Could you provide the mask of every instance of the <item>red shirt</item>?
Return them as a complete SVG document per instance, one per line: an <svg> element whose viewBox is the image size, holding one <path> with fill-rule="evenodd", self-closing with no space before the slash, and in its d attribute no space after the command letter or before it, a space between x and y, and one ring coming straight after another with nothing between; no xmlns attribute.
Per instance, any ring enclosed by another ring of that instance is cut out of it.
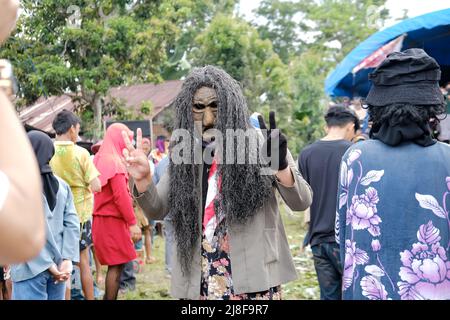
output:
<svg viewBox="0 0 450 320"><path fill-rule="evenodd" d="M94 194L94 216L111 216L123 219L131 226L136 224L136 220L132 203L132 197L129 190L128 184L128 180L124 174L116 174L113 178L109 179L106 185L103 186L101 192Z"/></svg>

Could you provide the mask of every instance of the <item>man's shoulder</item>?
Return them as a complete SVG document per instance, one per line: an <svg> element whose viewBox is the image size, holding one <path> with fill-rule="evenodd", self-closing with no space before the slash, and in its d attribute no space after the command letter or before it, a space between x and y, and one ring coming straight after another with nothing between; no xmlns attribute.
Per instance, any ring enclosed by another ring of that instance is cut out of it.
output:
<svg viewBox="0 0 450 320"><path fill-rule="evenodd" d="M298 160L297 160L300 166L300 163L304 163L305 159L306 158L307 158L310 153L311 148L311 144L310 144L301 149L298 155Z"/></svg>
<svg viewBox="0 0 450 320"><path fill-rule="evenodd" d="M370 140L366 140L354 143L351 143L351 145L348 150L348 151L357 149L363 151L369 151L386 147L386 145L380 141L378 140L372 139L368 139Z"/></svg>
<svg viewBox="0 0 450 320"><path fill-rule="evenodd" d="M61 150L73 150L71 149L75 146L74 145L72 142L68 141L56 141L55 140L54 145L56 151ZM60 151L59 155L66 154L66 152L61 153Z"/></svg>
<svg viewBox="0 0 450 320"><path fill-rule="evenodd" d="M337 149L346 149L352 146L352 144L350 141L344 140L328 141L318 140L303 148L300 154L308 155L309 154L316 151L317 150L329 150L333 149L333 147Z"/></svg>
<svg viewBox="0 0 450 320"><path fill-rule="evenodd" d="M423 149L427 150L423 152L423 154L427 154L426 158L430 158L449 159L450 157L450 145L438 141L437 143Z"/></svg>
<svg viewBox="0 0 450 320"><path fill-rule="evenodd" d="M349 156L355 157L363 159L364 158L373 158L373 156L381 153L386 151L387 146L379 140L371 139L363 141L354 143L348 148L343 156L343 159Z"/></svg>
<svg viewBox="0 0 450 320"><path fill-rule="evenodd" d="M436 148L438 148L443 151L443 152L448 153L450 154L450 145L446 143L440 142L438 141L436 144Z"/></svg>
<svg viewBox="0 0 450 320"><path fill-rule="evenodd" d="M321 140L317 140L305 146L300 152L300 154L307 154L318 147L319 145L319 141Z"/></svg>
<svg viewBox="0 0 450 320"><path fill-rule="evenodd" d="M75 144L74 145L75 154L80 157L85 157L89 158L90 156L90 154L86 149Z"/></svg>

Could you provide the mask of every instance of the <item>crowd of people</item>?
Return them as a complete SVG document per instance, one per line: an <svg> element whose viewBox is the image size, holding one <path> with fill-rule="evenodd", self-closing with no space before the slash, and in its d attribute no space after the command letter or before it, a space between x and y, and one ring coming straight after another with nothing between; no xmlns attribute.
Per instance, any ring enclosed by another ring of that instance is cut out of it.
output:
<svg viewBox="0 0 450 320"><path fill-rule="evenodd" d="M441 73L439 65L420 48L391 53L370 76L373 86L364 102L368 117L359 115L353 104L331 107L325 117L327 125L327 135L322 139L306 147L299 156L299 169L312 188L314 196L310 211L310 220L307 241L311 246L322 299L338 300L343 299L405 300L450 299L450 263L448 259L450 244L450 220L446 202L449 189L450 169L446 160L449 156L450 149L444 136L449 104L447 89L450 85L439 88ZM365 142L356 139L367 120L369 131Z"/></svg>
<svg viewBox="0 0 450 320"><path fill-rule="evenodd" d="M450 299L450 217L446 199L450 192L450 146L436 139L448 142L445 117L449 112L450 84L440 88L441 72L439 65L420 48L391 53L370 76L372 85L368 96L330 106L325 114L326 136L302 149L296 162L288 148L288 137L277 127L275 112L270 111L268 125L261 114L255 113L250 116L240 84L222 69L212 66L194 68L186 78L172 106L176 112L170 146L166 137L158 137L155 150L139 128L135 133L122 123L113 123L106 128L103 138L87 150L78 145L81 120L72 112L64 110L56 114L52 125L56 135L54 141L42 131L24 132L5 91L0 89L0 149L12 151L0 156L0 230L1 298L17 300L47 300L94 299L99 296L98 286L104 283L103 300L116 300L120 290L135 288L135 261L153 263L152 238L156 220L164 224L166 269L171 279L171 296L176 299L225 300L280 300L283 295L283 285L298 278L279 207L281 198L292 211L309 211L308 231L304 244L311 248L322 300L359 299L385 300ZM0 26L17 12L15 1L6 1ZM82 293L72 288L79 278ZM0 33L0 43L8 35Z"/></svg>

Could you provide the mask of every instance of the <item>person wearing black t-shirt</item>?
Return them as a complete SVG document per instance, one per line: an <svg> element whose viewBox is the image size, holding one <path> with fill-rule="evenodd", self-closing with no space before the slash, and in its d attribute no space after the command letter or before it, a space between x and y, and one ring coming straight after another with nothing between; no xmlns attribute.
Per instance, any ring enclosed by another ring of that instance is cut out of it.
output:
<svg viewBox="0 0 450 320"><path fill-rule="evenodd" d="M327 135L323 138L305 147L300 154L298 159L300 172L313 190L313 200L310 210L310 223L307 238L305 242L311 246L316 271L319 283L322 300L341 300L342 267L339 261L339 247L335 240L334 228L335 224L337 193L340 165L342 157L351 144L352 140L359 128L359 119L353 111L344 106L332 106L325 116Z"/></svg>

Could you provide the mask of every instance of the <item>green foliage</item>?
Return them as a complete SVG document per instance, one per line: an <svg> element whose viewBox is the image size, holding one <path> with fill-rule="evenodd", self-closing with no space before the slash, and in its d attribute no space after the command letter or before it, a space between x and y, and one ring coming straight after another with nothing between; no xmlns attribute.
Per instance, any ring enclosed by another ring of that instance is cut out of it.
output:
<svg viewBox="0 0 450 320"><path fill-rule="evenodd" d="M140 108L140 112L144 115L150 115L153 109L153 103L152 105L151 101L144 101L146 102L142 102Z"/></svg>
<svg viewBox="0 0 450 320"><path fill-rule="evenodd" d="M281 115L283 123L288 123L289 147L296 154L306 145L321 137L324 133L324 123L323 116L328 104L323 85L325 78L336 64L357 45L381 27L388 16L388 11L383 6L387 0L307 0L297 1L263 0L256 12L258 18L264 21L257 26L261 38L271 40L275 52L279 54L289 71L286 81L291 87L289 91L290 103L283 104L290 109L286 113Z"/></svg>
<svg viewBox="0 0 450 320"><path fill-rule="evenodd" d="M234 11L240 0L25 0L15 35L0 50L0 57L12 60L20 89L17 109L35 102L39 97L69 93L77 103L79 112L86 121L85 132L89 135L98 135L103 116L112 116L124 119L151 115L151 105L138 106L138 111L131 111L119 102L105 103L110 87L183 78L193 66L215 65L223 68L241 83L251 111L258 111L267 117L270 110L276 110L279 127L288 135L289 146L294 156L306 145L323 135L323 114L328 102L323 90L323 81L332 68L355 46L383 25L389 13L383 6L387 0L262 0L256 11L257 19L250 23L237 16ZM171 125L171 116L160 121Z"/></svg>
<svg viewBox="0 0 450 320"><path fill-rule="evenodd" d="M179 79L184 76L189 72L191 65L187 58L195 47L194 38L206 28L214 17L218 14L232 15L234 9L239 0L204 0L200 1L190 0L173 1L172 5L178 7L182 13L175 22L181 31L180 36L174 41L168 44L167 50L168 60L162 68L162 75L165 80L170 80Z"/></svg>
<svg viewBox="0 0 450 320"><path fill-rule="evenodd" d="M80 115L82 123L81 128L82 133L83 131L83 136L88 139L93 139L97 137L94 137L95 128L94 121L94 114L92 110L88 109L83 112L81 108L78 108L79 112L76 112Z"/></svg>
<svg viewBox="0 0 450 320"><path fill-rule="evenodd" d="M144 115L142 112L142 107L138 109L132 108L134 107L127 106L126 100L122 99L112 98L111 97L104 102L104 113L109 119L118 120L144 120ZM151 104L143 103L144 107L144 110L151 110Z"/></svg>
<svg viewBox="0 0 450 320"><path fill-rule="evenodd" d="M323 92L324 71L325 67L321 55L313 50L310 50L295 58L291 63L291 72L292 86L294 106L292 111L294 120L291 127L292 132L291 136L296 137L295 141L295 145L290 147L297 153L305 146L309 143L320 138L324 133L324 121L323 116L326 108L327 102Z"/></svg>
<svg viewBox="0 0 450 320"><path fill-rule="evenodd" d="M315 26L307 30L316 33L314 41L310 46L321 50L328 51L331 55L333 64L342 59L358 44L364 40L370 35L375 32L383 25L389 14L388 10L381 7L386 3L386 0L323 0L319 2L309 0L305 9L306 19L313 21ZM341 49L334 49L327 47L327 43L333 41L337 41L341 44Z"/></svg>
<svg viewBox="0 0 450 320"><path fill-rule="evenodd" d="M258 18L264 20L258 24L258 30L262 38L271 40L275 51L279 53L285 63L289 62L292 57L312 48L321 52L323 58L330 60L330 65L334 65L347 54L359 43L378 30L389 16L388 10L384 6L387 0L323 0L319 1L313 0L292 1L272 0L263 0L256 12ZM340 48L330 48L330 42L339 42Z"/></svg>
<svg viewBox="0 0 450 320"><path fill-rule="evenodd" d="M66 92L76 93L77 98L83 106L82 112L92 111L94 115L96 132L101 124L103 106L101 102L110 88L114 86L148 82L157 83L162 81L164 75L170 74L170 68L177 66L176 47L181 44L188 44L198 30L204 27L208 21L217 11L231 12L236 0L217 1L209 0L200 2L192 0L169 0L147 1L117 0L47 0L37 1L25 0L23 4L23 11L15 34L0 51L0 55L12 60L20 86L20 105L31 104L41 96L60 95Z"/></svg>
<svg viewBox="0 0 450 320"><path fill-rule="evenodd" d="M263 39L270 39L273 44L274 50L280 57L284 63L288 63L291 57L299 52L304 42L300 37L298 30L307 28L300 22L296 22L295 20L300 12L304 2L298 1L264 0L263 0L256 12L257 15L264 18L264 22L258 25L258 31Z"/></svg>

